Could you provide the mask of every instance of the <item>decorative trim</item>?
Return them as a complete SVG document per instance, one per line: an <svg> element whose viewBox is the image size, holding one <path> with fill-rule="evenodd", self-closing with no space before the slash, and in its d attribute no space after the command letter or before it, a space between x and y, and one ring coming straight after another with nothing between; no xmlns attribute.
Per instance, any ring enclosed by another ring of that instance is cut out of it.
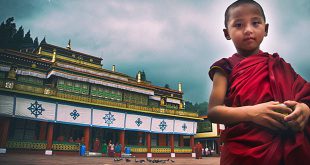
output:
<svg viewBox="0 0 310 165"><path fill-rule="evenodd" d="M142 115L138 113L130 113L119 111L116 109L94 109L93 107L81 106L70 104L71 105L64 104L60 104L57 102L50 102L42 99L32 98L27 98L14 96L12 100L12 104L17 104L13 106L13 111L15 111L12 116L18 118L22 118L39 121L44 121L69 124L76 125L109 128L123 130L131 130L145 132L154 132L164 134L175 134L190 135L194 134L194 131L181 131L180 129L176 129L176 127L180 127L180 123L186 122L189 123L193 123L193 128L195 128L195 121L191 120L183 120L172 118L166 117L168 118L157 116L150 116ZM45 112L49 111L50 114L55 116L48 118L42 118L40 114L36 117L29 115L31 113L27 109L28 106L24 106L22 102L17 102L24 99L29 106L31 102L34 106L36 101L38 105L42 105L45 110L42 114L45 115ZM106 121L109 124L94 123L96 115L95 110L98 112L103 111L102 115L97 117L102 118L106 117L111 122L110 124ZM136 126L134 127L136 119L139 118L142 120L144 126L140 128ZM76 118L76 120L72 119L73 114L70 117L70 113L73 113L74 109L80 114ZM59 109L61 109L61 114L66 114L66 119L60 118L58 116L60 112ZM126 123L127 121L134 125L129 127ZM160 122L162 122L162 129L159 129L157 125L160 125ZM28 114L21 113L20 114L21 110L27 111ZM126 115L131 115L130 119L133 118L133 119L129 121L129 116ZM48 104L50 108L46 107L46 104ZM110 114L114 116L106 116ZM144 119L145 116L147 120ZM166 127L164 122L166 122ZM0 102L1 105L1 99ZM154 126L154 128L151 127Z"/></svg>
<svg viewBox="0 0 310 165"><path fill-rule="evenodd" d="M156 100L156 101L160 101L161 99L161 97L159 96L149 96L149 99Z"/></svg>
<svg viewBox="0 0 310 165"><path fill-rule="evenodd" d="M41 78L46 79L46 77L47 77L45 73L38 72L30 70L18 68L17 67L16 74L20 75L29 76L31 76ZM10 70L10 66L6 66L0 65L0 71L4 71L6 72Z"/></svg>
<svg viewBox="0 0 310 165"><path fill-rule="evenodd" d="M102 72L99 72L88 69L84 69L79 67L74 66L60 63L56 63L58 64L56 65L64 68L71 69L82 72L86 73L95 74L93 75L108 77L124 81L128 81L128 78L123 77L115 75Z"/></svg>
<svg viewBox="0 0 310 165"><path fill-rule="evenodd" d="M29 76L37 77L39 78L46 79L46 77L47 77L45 73L42 73L29 70L21 69L19 69L18 67L17 72L16 74L20 75Z"/></svg>
<svg viewBox="0 0 310 165"><path fill-rule="evenodd" d="M181 101L177 99L169 98L168 99L167 97L166 102L177 104L181 104Z"/></svg>

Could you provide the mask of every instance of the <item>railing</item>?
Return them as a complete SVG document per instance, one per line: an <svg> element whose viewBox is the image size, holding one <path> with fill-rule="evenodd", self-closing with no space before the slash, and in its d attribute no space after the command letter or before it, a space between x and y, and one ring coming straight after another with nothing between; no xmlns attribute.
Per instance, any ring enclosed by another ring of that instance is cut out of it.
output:
<svg viewBox="0 0 310 165"><path fill-rule="evenodd" d="M192 153L192 148L190 147L175 147L174 150L175 153Z"/></svg>
<svg viewBox="0 0 310 165"><path fill-rule="evenodd" d="M135 105L119 101L110 101L98 98L93 97L88 95L82 95L65 92L58 91L57 89L49 87L40 86L36 86L28 84L22 83L15 83L14 86L13 90L14 90L33 93L38 94L42 94L51 96L55 96L61 98L79 101L82 101L88 103L92 103L105 105L115 107L126 108L131 109L148 112L152 112L159 113L191 117L198 117L198 114L196 113L191 112L187 112L183 110L178 110L163 108L145 106ZM5 83L6 83L5 79L0 79L0 88L5 88Z"/></svg>
<svg viewBox="0 0 310 165"><path fill-rule="evenodd" d="M42 87L35 87L30 85L26 85L21 83L16 83L14 87L16 90L24 91L27 92L36 93L43 94L44 90L44 88Z"/></svg>
<svg viewBox="0 0 310 165"><path fill-rule="evenodd" d="M129 145L124 146L127 147L131 148L130 149L130 152L133 153L147 153L147 147L145 146Z"/></svg>
<svg viewBox="0 0 310 165"><path fill-rule="evenodd" d="M33 140L9 140L7 144L7 148L10 149L17 149L36 150L45 150L47 145L47 141ZM52 150L58 151L62 151L77 152L80 150L80 143L70 142L63 142L53 141L52 148ZM151 153L171 153L171 148L168 146L152 146L151 149ZM147 153L147 147L145 146L128 145L124 147L130 147L130 151L133 153ZM190 153L192 152L192 148L190 147L174 147L174 152L177 153Z"/></svg>
<svg viewBox="0 0 310 165"><path fill-rule="evenodd" d="M9 140L7 144L7 148L10 149L18 149L35 150L45 150L47 145L47 143L46 141L32 140ZM53 150L60 151L71 151L76 152L74 151L79 151L80 145L81 144L77 143L71 142L73 143L65 142L61 142L53 141L52 148Z"/></svg>
<svg viewBox="0 0 310 165"><path fill-rule="evenodd" d="M151 153L171 153L171 148L166 146L155 146L151 147ZM127 145L126 147L130 147L130 151L133 153L147 153L147 147L145 146L128 145ZM192 153L192 148L190 147L174 147L174 152L177 153Z"/></svg>
<svg viewBox="0 0 310 165"><path fill-rule="evenodd" d="M152 147L151 149L151 153L171 153L171 148L169 147L165 147L167 146L162 147L156 146L158 147Z"/></svg>
<svg viewBox="0 0 310 165"><path fill-rule="evenodd" d="M63 142L53 141L52 148L53 150L62 151L79 151L80 149L80 143L70 142Z"/></svg>
<svg viewBox="0 0 310 165"><path fill-rule="evenodd" d="M9 140L7 143L7 148L10 149L19 149L36 150L45 150L46 148L46 141L32 141L28 140L30 141L24 140Z"/></svg>

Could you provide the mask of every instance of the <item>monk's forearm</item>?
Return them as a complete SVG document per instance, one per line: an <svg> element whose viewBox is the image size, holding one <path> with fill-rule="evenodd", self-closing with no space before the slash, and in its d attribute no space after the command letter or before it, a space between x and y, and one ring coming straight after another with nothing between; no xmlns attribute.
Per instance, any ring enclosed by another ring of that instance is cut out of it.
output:
<svg viewBox="0 0 310 165"><path fill-rule="evenodd" d="M217 105L219 106L215 106L209 109L208 113L208 117L210 121L214 123L225 124L232 124L242 122L251 121L250 115L247 113L251 107L252 106L234 107L229 107L222 105Z"/></svg>

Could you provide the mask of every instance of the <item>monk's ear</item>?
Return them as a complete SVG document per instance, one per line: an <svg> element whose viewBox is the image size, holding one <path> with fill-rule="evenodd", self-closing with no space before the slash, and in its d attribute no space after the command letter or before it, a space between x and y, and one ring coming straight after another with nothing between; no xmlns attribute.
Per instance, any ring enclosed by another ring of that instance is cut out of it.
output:
<svg viewBox="0 0 310 165"><path fill-rule="evenodd" d="M229 34L227 29L223 29L224 35L227 40L231 40L231 38Z"/></svg>
<svg viewBox="0 0 310 165"><path fill-rule="evenodd" d="M268 35L269 25L270 24L265 24L265 37Z"/></svg>

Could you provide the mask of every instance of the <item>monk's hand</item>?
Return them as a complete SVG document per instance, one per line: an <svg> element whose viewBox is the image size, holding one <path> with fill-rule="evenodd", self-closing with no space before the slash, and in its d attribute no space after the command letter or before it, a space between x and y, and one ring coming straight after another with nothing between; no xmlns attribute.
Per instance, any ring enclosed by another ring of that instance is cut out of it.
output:
<svg viewBox="0 0 310 165"><path fill-rule="evenodd" d="M286 115L291 113L292 111L289 107L281 105L279 102L274 101L270 101L270 102L263 103L252 106L253 109L252 109L249 111L248 112L251 119L250 120L255 123L271 129L274 130L286 130L287 128L284 124L284 119Z"/></svg>
<svg viewBox="0 0 310 165"><path fill-rule="evenodd" d="M299 103L295 101L285 101L284 104L289 107L292 107L293 111L293 112L285 117L284 120L288 124L289 128L296 132L301 131L303 131L305 126L308 121L310 115L310 111L309 107L305 104L303 103Z"/></svg>

